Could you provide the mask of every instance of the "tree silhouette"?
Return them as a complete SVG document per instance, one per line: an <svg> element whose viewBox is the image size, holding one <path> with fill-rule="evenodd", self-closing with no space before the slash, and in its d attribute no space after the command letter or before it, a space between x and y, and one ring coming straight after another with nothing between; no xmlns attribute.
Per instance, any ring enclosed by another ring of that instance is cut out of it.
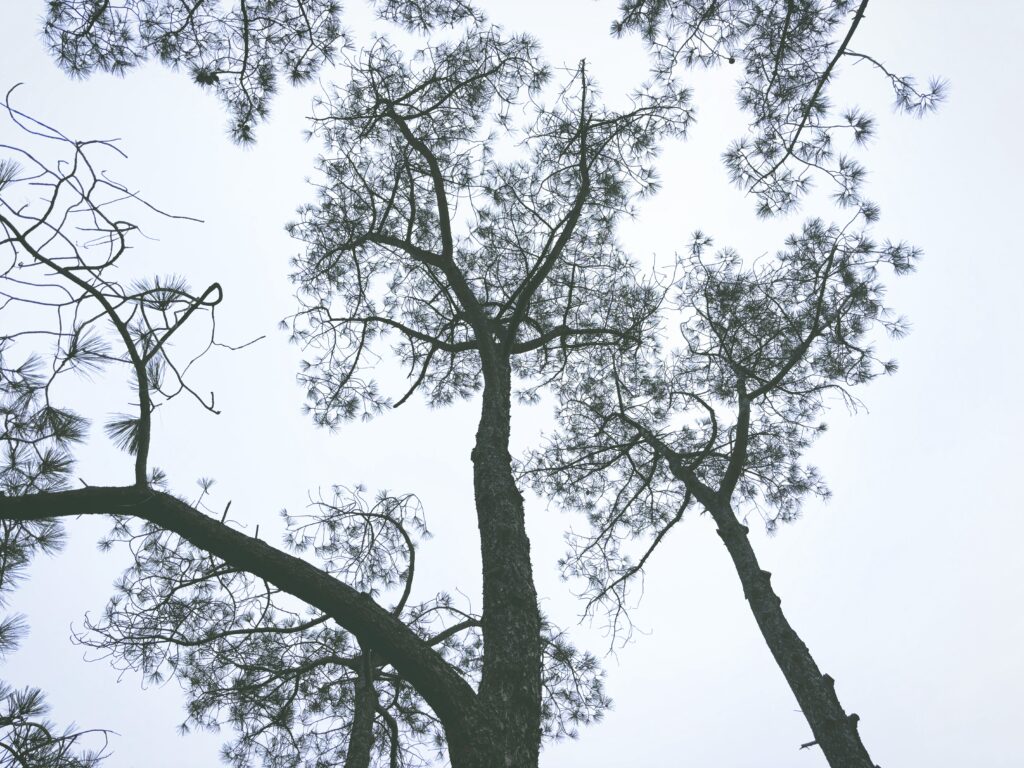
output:
<svg viewBox="0 0 1024 768"><path fill-rule="evenodd" d="M231 724L238 734L223 755L236 765L417 765L446 754L453 766L536 766L542 738L570 734L609 706L595 658L577 650L539 612L519 485L509 448L513 399L535 403L549 387L560 396L560 431L526 471L539 488L591 516L594 532L575 541L566 569L589 580L591 607L610 604L616 627L629 581L692 503L713 515L757 620L832 765L871 765L854 725L786 620L736 513L749 504L764 510L770 526L793 516L803 496L824 487L802 460L829 392L841 393L883 371L866 338L873 323L899 330L883 313L878 266L909 269L915 253L904 245L873 243L864 230L878 212L859 192L864 169L832 148L838 130L866 139L871 119L855 110L836 120L825 96L840 60L879 62L849 49L867 2L625 2L616 31L640 30L655 51L655 78L618 110L604 105L584 63L556 72L542 63L534 40L495 29L463 2L380 1L378 14L413 30L463 24L410 55L384 37L364 52L342 53L338 5L311 0L231 4L65 0L51 4L45 33L62 65L74 74L125 70L153 54L217 90L231 111L235 139L249 141L281 73L300 81L336 59L349 77L318 100L311 130L325 145L318 195L289 230L305 247L293 264L300 305L289 326L306 359L300 374L314 421L326 427L400 406L417 393L434 407L479 396L480 416L472 458L484 601L479 616L442 593L423 603L410 603L418 540L427 530L415 496L338 488L300 515L285 515L287 546L274 548L213 507L209 479L192 500L176 494L149 460L153 409L183 393L213 412L216 403L189 381L192 362L215 347L219 284L196 292L179 276L124 281L126 252L139 227L120 218L126 205L151 216L165 215L95 168L93 155L117 149L108 142L77 142L8 106L8 115L33 138L67 153L60 163L12 146L0 172L0 245L11 255L1 275L10 298L2 308L25 326L0 336L5 458L0 520L25 535L58 535L57 518L102 514L114 522L107 546L127 547L134 558L102 616L89 621L80 641L155 679L174 674L191 693L185 728ZM751 266L729 252L710 257L710 239L698 233L669 286L644 277L617 239L617 225L659 184L654 164L660 141L683 135L693 116L689 93L675 84L677 65L709 64L742 60L741 105L753 114L753 138L738 141L725 157L728 170L767 216L790 211L822 173L852 221L842 227L811 220L775 259ZM107 435L136 458L131 486L68 488L73 445L84 437L85 416L51 404L66 373L121 365L134 389L133 411L107 423ZM884 70L905 109L922 112L940 97ZM404 367L404 383L377 382L373 368L387 354ZM650 546L635 564L625 559L622 542L647 536ZM680 317L681 339L675 347L664 340L665 317ZM47 371L33 344L42 332L53 342Z"/></svg>
<svg viewBox="0 0 1024 768"><path fill-rule="evenodd" d="M540 622L523 520L523 501L513 477L508 446L513 375L524 382L524 398L561 375L570 357L583 348L631 343L640 338L654 303L650 287L637 282L631 265L614 240L614 222L628 209L635 194L653 188L651 160L656 138L683 130L689 118L686 93L636 94L631 110L616 113L596 104L584 64L571 74L552 107L528 100L547 77L530 39L476 30L460 40L432 47L410 65L392 45L382 41L350 64L351 82L325 101L314 130L327 141L329 155L322 164L328 182L291 232L309 245L295 269L307 306L294 318L295 337L311 355L303 378L317 422L327 425L403 402L418 389L435 405L482 391L482 411L472 458L483 571L482 659L479 690L482 707L505 715L486 727L504 760L530 765L537 760L541 690ZM387 333L396 337L393 347L412 385L392 399L364 371L377 355L374 345ZM512 135L523 149L522 157L499 160L496 131ZM513 105L532 116L521 128L508 116Z"/></svg>
<svg viewBox="0 0 1024 768"><path fill-rule="evenodd" d="M256 124L267 118L272 97L282 77L293 84L308 81L346 45L339 0L242 0L227 4L202 0L157 0L113 2L109 0L55 0L49 3L42 33L59 65L72 76L84 77L97 70L122 74L153 56L171 68L185 70L197 84L214 89L231 114L230 135L238 142L252 142ZM379 16L412 29L426 29L474 18L478 13L464 0L377 0L373 3Z"/></svg>
<svg viewBox="0 0 1024 768"><path fill-rule="evenodd" d="M639 31L652 50L658 79L671 85L679 68L741 63L739 105L752 116L749 134L734 142L723 157L731 180L755 198L759 215L774 216L793 210L821 176L831 183L835 203L854 214L844 227L811 220L773 260L750 268L731 250L710 258L711 238L696 232L687 258L678 261L668 309L680 322L680 343L662 353L660 337L632 350L602 350L561 380L559 432L527 471L538 489L589 515L592 533L571 538L564 570L585 580L589 611L607 608L613 636L628 625L627 587L694 502L710 513L730 554L759 627L816 737L802 747L820 745L831 766L874 766L857 733L858 715L847 715L835 694L833 678L822 674L781 610L767 573L761 569L734 506L756 508L770 530L795 517L805 494L828 494L815 468L801 465L802 452L825 426L817 421L831 392L856 405L848 389L896 366L876 359L866 334L873 322L900 336L903 322L886 317L877 268L888 263L898 275L911 269L918 251L903 243L874 244L864 229L878 218L878 208L862 195L863 166L835 150L837 131L847 131L858 144L873 136L873 119L855 107L837 114L827 95L841 61L869 62L891 82L897 109L917 116L929 112L944 98L945 84L937 79L920 89L912 77L895 75L875 58L849 48L869 2L845 0L823 3L738 1L728 3L655 0L624 1L613 32ZM626 541L645 538L648 544L632 558Z"/></svg>
<svg viewBox="0 0 1024 768"><path fill-rule="evenodd" d="M783 613L767 572L760 569L742 520L756 510L770 529L797 516L804 496L828 494L815 468L804 463L801 455L824 426L819 420L830 395L856 404L850 389L896 367L877 358L869 342L868 332L877 324L898 336L904 329L903 321L886 316L878 270L886 264L899 273L910 270L918 253L903 243L875 243L852 223L842 228L811 219L772 260L748 268L734 251L709 254L711 240L698 232L680 268L686 275L670 295L671 308L681 316L678 341L661 353L649 347L634 354L595 354L563 381L559 430L528 471L540 489L555 495L563 505L587 512L593 533L571 539L572 549L563 564L568 573L586 579L590 610L606 608L614 632L628 621L627 588L665 537L693 505L709 512L729 553L759 627L831 766L873 766L856 732L857 715L847 716L836 697L831 677L822 674ZM631 557L630 539L646 540L638 558Z"/></svg>
<svg viewBox="0 0 1024 768"><path fill-rule="evenodd" d="M269 600L263 619L295 624L272 603L275 593L249 586L263 580L304 601L356 636L360 655L387 664L422 697L442 725L452 764L535 763L545 719L549 733L568 733L606 706L593 658L576 652L556 630L545 630L533 587L520 493L514 482L508 448L512 371L541 385L561 372L573 351L595 344L617 344L637 336L654 301L613 239L612 224L629 206L634 182L650 189L654 137L681 130L689 116L684 92L663 97L638 94L633 110L618 114L596 105L582 64L551 108L527 102L536 119L518 133L528 159L499 163L488 145L497 139L479 132L484 122L506 123L505 111L524 88L536 87L546 78L531 41L475 31L458 42L436 47L411 70L385 41L366 55L364 70L354 63L352 84L323 125L347 149L346 131L359 131L366 139L348 155L324 163L331 183L293 231L311 245L296 274L308 302L295 321L295 334L311 349L325 349L305 372L316 417L324 424L387 404L359 375L359 364L380 323L401 333L413 388L425 386L436 403L483 388L483 409L474 460L485 586L479 629L483 644L477 693L471 685L475 669L456 666L434 642L457 638L444 630L430 635L372 599L354 572L334 574L241 533L164 490L146 463L154 395L163 391L154 359L173 371L180 390L190 391L163 344L196 310L212 310L221 297L217 286L195 297L182 282L124 291L102 273L120 258L130 225L112 221L98 239L114 252L91 262L65 237L56 244L73 248L68 268L31 239L59 207L54 201L67 184L89 193L76 195L72 210L94 216L107 209L92 198L96 179L76 181L77 166L61 166L41 216L21 207L2 218L8 245L84 289L117 331L136 379L139 413L109 425L109 435L136 455L136 485L17 495L4 501L4 517L24 522L72 513L137 517L149 525L136 532L118 527L115 537L136 544L140 583L123 583L121 600L98 626L129 661L152 670L151 648L134 642L162 618L147 603L165 593L149 582L169 567L174 575L202 568L187 581L234 578L231 603ZM453 215L458 199L445 190L455 180L463 204L477 211L456 241ZM373 279L391 269L389 295L380 312L372 302ZM294 711L290 703L260 696L274 727ZM196 722L225 702L213 689L196 699ZM274 750L274 734L258 744L243 730L237 759L252 749ZM188 542L189 555L161 541L173 534ZM144 319L156 299L165 324ZM350 644L333 651L359 666ZM202 606L206 587L199 587L186 602ZM345 315L330 315L331 302L345 302ZM432 618L449 610L444 602L426 611ZM367 282L340 280L349 268ZM152 561L138 558L151 548L160 554ZM390 163L374 139L394 153ZM100 288L76 275L82 268ZM88 146L72 142L77 157ZM328 232L334 246L320 248Z"/></svg>
<svg viewBox="0 0 1024 768"><path fill-rule="evenodd" d="M93 768L107 755L107 732L100 730L77 730L74 725L61 729L47 718L48 708L43 692L37 688L16 689L0 679L0 767L19 768L27 765L42 768ZM35 555L53 553L62 545L63 533L54 521L15 522L3 519L0 523L0 608L6 607L7 596L17 585ZM31 381L26 382L24 368L20 373L0 366L0 372L6 384L0 410L8 427L18 418L13 414L12 401L7 395L34 397ZM18 615L0 616L0 660L4 660L15 651L26 630L24 619ZM39 439L36 444L43 456L47 454L45 427L38 423L31 425L22 422L16 426L18 439L30 442ZM16 485L24 476L11 477L9 472L0 470L0 496L16 489ZM13 439L4 447L10 452ZM25 470L32 472L31 462Z"/></svg>
<svg viewBox="0 0 1024 768"><path fill-rule="evenodd" d="M443 726L415 690L386 663L323 613L291 603L280 590L197 549L182 538L151 525L139 527L121 519L103 546L126 544L134 555L101 619L88 621L76 640L109 656L119 668L141 671L154 683L174 674L188 690L188 718L182 727L216 728L230 724L240 735L222 753L231 764L245 766L255 759L270 766L363 765L428 765L445 746ZM291 551L313 553L329 574L376 598L395 588L400 594L389 610L470 680L478 681L482 658L479 616L459 608L451 596L443 593L429 601L410 605L417 541L428 533L417 498L382 494L368 501L364 489L338 488L328 500L315 500L306 515L285 515ZM576 725L599 718L608 704L595 658L577 651L556 628L544 626L544 731L551 739L573 734ZM211 484L206 481L195 506L204 506Z"/></svg>
<svg viewBox="0 0 1024 768"><path fill-rule="evenodd" d="M731 144L724 156L731 180L756 199L759 215L770 216L793 211L813 187L816 177L828 180L838 204L858 204L865 170L857 160L837 150L839 134L848 134L856 144L865 144L874 134L874 118L855 106L837 110L828 93L843 64L869 63L889 81L897 110L919 116L932 111L945 96L946 83L934 77L925 88L911 76L893 74L880 60L850 48L870 0L827 0L823 2L787 0L621 0L619 18L613 25L614 34L639 33L651 50L656 76L671 83L681 69L739 65L738 102L751 119L745 134Z"/></svg>

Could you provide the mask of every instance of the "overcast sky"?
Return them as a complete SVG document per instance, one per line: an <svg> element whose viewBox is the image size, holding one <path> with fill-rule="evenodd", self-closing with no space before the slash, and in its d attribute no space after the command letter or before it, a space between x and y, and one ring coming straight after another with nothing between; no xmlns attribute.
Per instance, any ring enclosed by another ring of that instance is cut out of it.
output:
<svg viewBox="0 0 1024 768"><path fill-rule="evenodd" d="M859 723L865 743L878 765L940 768L1020 766L1024 689L1024 509L1016 486L1021 466L1022 266L1018 237L1021 197L1019 45L1024 28L1024 6L1015 2L878 1L872 4L855 43L903 72L949 78L950 98L938 113L920 121L893 114L885 82L863 70L844 73L840 92L877 113L880 131L866 156L870 196L882 205L878 234L919 244L926 253L918 273L891 283L889 303L912 320L912 335L892 347L901 371L860 391L868 410L852 416L840 407L813 453L835 495L829 503L809 502L803 518L769 538L753 524L753 541L791 620ZM282 231L297 206L310 200L315 147L301 138L313 90L283 90L251 149L230 144L220 103L182 77L152 64L119 79L101 76L74 83L57 71L38 38L42 0L0 0L0 89L23 81L16 104L78 138L120 137L130 160L109 165L119 179L169 210L201 217L207 223L164 222L138 254L150 270L186 274L194 286L220 280L227 294L218 319L223 339L236 343L265 333L268 339L245 351L208 358L196 374L201 390L216 389L219 418L181 401L156 413L152 463L167 471L174 491L191 495L200 476L216 477L216 499L275 541L280 507L300 508L308 491L344 482L419 494L435 536L422 553L421 591L460 587L480 607L469 453L475 425L475 402L432 412L417 403L332 435L316 431L301 413L301 392L294 382L298 354L275 325L294 308L287 260L301 248ZM732 566L707 517L693 516L675 530L651 563L634 641L605 661L614 708L602 724L543 751L543 766L687 765L726 768L824 768L819 750L797 750L810 734L749 613ZM59 721L116 730L110 767L215 766L223 734L176 735L185 710L177 683L143 690L138 674L119 675L104 661L86 664L68 629L102 608L124 560L94 549L104 525L69 520L70 544L60 556L38 562L11 607L28 615L32 633L0 672L10 683L43 687ZM803 215L763 224L751 216L752 202L730 186L718 159L728 139L739 135L729 72L694 80L698 120L687 142L667 146L660 165L664 187L621 235L637 258L670 255L699 227L749 256L775 251ZM614 5L605 1L489 3L492 20L539 36L550 62L572 64L585 56L609 100L643 80L647 60L636 40L613 41L606 34ZM581 608L554 568L569 519L528 495L534 564L545 611L568 626ZM91 484L129 483L133 462L107 445L98 429L76 472ZM123 392L80 380L75 405L101 423L105 412L123 410ZM513 439L520 448L535 442L545 411L521 413ZM598 626L575 630L576 641L599 652L608 646ZM385 28L356 7L348 23L365 31ZM0 143L19 142L4 122ZM344 72L324 71L323 80L344 79Z"/></svg>

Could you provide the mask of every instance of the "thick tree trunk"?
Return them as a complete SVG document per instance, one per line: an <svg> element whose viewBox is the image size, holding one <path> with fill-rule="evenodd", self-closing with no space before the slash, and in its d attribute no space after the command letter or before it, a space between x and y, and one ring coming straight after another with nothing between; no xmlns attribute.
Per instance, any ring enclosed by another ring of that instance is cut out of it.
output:
<svg viewBox="0 0 1024 768"><path fill-rule="evenodd" d="M786 618L781 608L781 601L772 588L769 573L761 569L748 537L748 529L738 521L729 504L713 505L707 507L718 527L718 532L732 559L754 617L768 646L797 700L815 738L832 768L876 768L860 738L857 728L857 714L847 715L838 700L832 677L822 674L806 646Z"/></svg>
<svg viewBox="0 0 1024 768"><path fill-rule="evenodd" d="M487 723L472 733L457 732L447 728L445 733L449 760L452 768L503 768L506 764L506 752L500 743L501 735Z"/></svg>
<svg viewBox="0 0 1024 768"><path fill-rule="evenodd" d="M482 627L485 652L479 694L482 716L492 720L499 761L487 768L535 768L538 763L540 741L541 671L540 620L530 558L530 546L525 527L523 499L514 481L509 451L511 375L507 362L501 367L489 372L484 389L481 418L472 455L476 504L481 541L483 580L483 604Z"/></svg>

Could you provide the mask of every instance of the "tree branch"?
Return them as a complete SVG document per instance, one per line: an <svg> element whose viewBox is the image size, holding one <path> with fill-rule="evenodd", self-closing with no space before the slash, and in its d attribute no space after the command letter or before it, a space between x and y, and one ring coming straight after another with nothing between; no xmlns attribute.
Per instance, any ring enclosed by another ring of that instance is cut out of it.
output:
<svg viewBox="0 0 1024 768"><path fill-rule="evenodd" d="M245 570L324 612L389 663L414 686L446 726L472 733L478 718L476 693L457 671L401 621L366 595L356 590L309 563L212 519L170 494L143 487L96 487L14 497L0 496L0 519L23 521L85 515L125 515L142 519L178 534L197 547L239 569Z"/></svg>

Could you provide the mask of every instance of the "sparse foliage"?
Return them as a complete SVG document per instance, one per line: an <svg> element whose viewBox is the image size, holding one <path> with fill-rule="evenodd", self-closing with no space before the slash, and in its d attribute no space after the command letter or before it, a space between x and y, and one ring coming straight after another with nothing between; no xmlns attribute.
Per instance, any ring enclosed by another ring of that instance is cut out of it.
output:
<svg viewBox="0 0 1024 768"><path fill-rule="evenodd" d="M184 381L188 368L214 345L214 309L223 296L217 283L196 294L180 276L120 280L122 261L140 227L119 217L133 203L138 214L168 218L97 167L101 153L121 154L111 142L73 140L6 103L9 120L46 151L58 147L65 155L55 164L21 147L0 144L0 150L14 157L6 161L0 208L0 248L5 255L0 280L4 288L4 331L0 339L0 376L4 385L0 408L5 419L3 480L6 494L15 495L61 487L70 467L69 446L83 438L88 422L80 415L52 405L58 380L73 372L90 376L109 364L127 365L137 400L135 413L113 415L105 427L110 438L135 457L135 482L146 483L152 410L186 392L212 412L215 403L197 392ZM196 314L209 317L210 334L182 359L172 357L172 337ZM32 342L41 335L53 344L48 372Z"/></svg>
<svg viewBox="0 0 1024 768"><path fill-rule="evenodd" d="M614 32L640 32L653 50L655 78L619 101L604 102L584 61L563 70L544 65L532 37L504 33L464 0L377 0L378 17L418 33L449 27L411 55L385 36L361 52L348 51L335 0L129 0L53 0L43 32L62 67L79 76L97 69L123 73L152 55L216 90L231 112L233 138L250 142L282 74L299 83L335 61L347 72L316 103L311 133L324 144L315 196L288 230L305 248L292 264L300 305L289 326L306 359L299 375L314 422L329 429L400 406L418 393L433 407L480 395L480 419L472 456L483 597L479 614L442 592L414 598L418 545L429 534L418 498L335 486L299 514L284 513L285 545L276 548L211 506L212 479L188 502L149 461L153 410L185 392L211 413L216 404L187 381L193 362L215 346L215 310L223 298L219 283L197 293L179 276L133 279L127 253L141 226L120 216L167 217L96 166L97 154L119 152L111 142L76 142L7 104L7 115L39 151L0 144L0 288L0 416L2 420L0 587L38 551L60 543L59 517L105 515L114 521L103 547L127 550L132 558L102 616L87 619L78 641L155 682L174 676L189 694L185 729L231 727L235 733L222 755L232 765L298 768L430 765L446 758L457 768L536 768L541 739L573 736L610 706L596 657L577 649L539 610L519 482L509 449L514 400L532 404L551 391L559 398L558 431L521 471L538 490L588 517L592 530L571 536L564 572L584 578L588 612L607 609L613 636L628 628L628 588L689 509L703 507L718 526L759 626L832 766L870 768L855 725L786 618L740 522L759 512L769 529L796 516L804 498L827 490L804 456L831 400L856 405L855 387L895 368L871 347L873 329L905 330L883 305L882 267L908 272L918 254L904 243L877 243L868 233L879 212L862 194L863 166L835 148L843 131L862 144L874 129L869 115L832 107L828 92L841 63L868 62L889 79L901 110L921 115L943 97L941 82L925 90L850 47L868 0L625 1ZM660 184L655 164L661 142L684 136L694 114L689 91L675 84L682 67L711 65L741 62L739 104L752 117L750 131L725 153L727 171L766 216L791 212L819 176L826 179L847 225L809 220L776 255L749 262L697 232L666 285L643 274L618 239L618 225ZM68 372L92 376L116 367L124 369L135 400L104 424L107 437L135 458L132 484L69 489L73 447L87 435L87 418L59 405ZM80 733L51 731L36 693L1 690L13 743L54 753L78 747ZM86 767L103 755L79 751L44 764ZM377 382L387 356L404 370L404 383ZM11 641L19 625L0 622L0 643Z"/></svg>
<svg viewBox="0 0 1024 768"><path fill-rule="evenodd" d="M307 81L325 64L344 41L338 0L240 0L229 4L188 0L129 0L120 3L107 0L55 0L49 3L43 34L60 66L71 75L83 77L97 70L123 74L152 56L172 68L185 70L197 84L214 88L231 113L230 133L237 142L253 141L255 125L267 117L270 100L282 76L293 82Z"/></svg>
<svg viewBox="0 0 1024 768"><path fill-rule="evenodd" d="M290 232L309 245L294 274L309 303L295 319L296 338L315 354L303 375L317 420L326 425L402 403L418 388L436 406L479 391L487 358L493 352L510 358L517 377L536 382L522 394L529 400L543 384L556 380L571 351L592 344L620 343L641 333L656 298L649 287L638 282L631 261L614 239L615 222L658 184L652 166L658 138L682 133L690 118L686 91L657 95L638 91L627 110L616 112L597 104L584 65L572 73L550 107L532 99L550 76L529 37L504 38L494 29L431 49L415 69L385 40L352 63L352 82L323 104L314 129L329 147L321 166L327 180L315 205L307 206ZM396 399L382 393L374 380L360 375L376 361L374 342L386 333L399 339L393 346L413 385ZM517 158L505 159L502 142L507 136L524 148ZM509 111L525 107L528 121L512 121Z"/></svg>
<svg viewBox="0 0 1024 768"><path fill-rule="evenodd" d="M294 273L306 304L292 325L309 358L302 375L316 422L331 427L355 415L370 416L421 391L434 406L483 391L481 423L473 456L477 506L484 560L483 656L479 689L481 700L517 714L493 725L508 759L532 764L544 715L566 711L577 721L603 705L603 695L577 692L544 699L542 628L529 571L529 550L522 522L522 498L512 479L508 442L513 379L523 384L519 396L528 401L561 376L575 352L594 346L630 344L643 336L657 298L615 240L616 221L632 209L633 200L657 187L652 164L659 138L683 133L690 117L686 92L637 92L621 112L602 106L582 62L546 105L540 94L552 75L538 60L534 41L486 28L429 48L409 62L385 39L350 63L351 82L325 99L314 123L329 152L321 163L325 178L317 203L305 208L290 232L308 245ZM408 388L391 398L368 373L381 353L378 341L386 334L396 339L390 347L406 369ZM593 676L593 659L579 656L581 675L566 680L574 685ZM575 659L558 641L554 658Z"/></svg>
<svg viewBox="0 0 1024 768"><path fill-rule="evenodd" d="M96 768L107 754L107 732L100 730L79 730L73 725L61 729L48 718L49 709L42 691L31 687L17 689L0 679L0 768ZM0 608L4 608L9 594L15 587L36 554L53 554L63 543L63 530L55 521L14 522L3 519L0 523ZM0 662L15 652L27 629L24 620L18 615L0 616ZM21 439L31 439L29 432L19 432ZM0 497L10 490L9 485L0 490Z"/></svg>
<svg viewBox="0 0 1024 768"><path fill-rule="evenodd" d="M919 86L913 77L895 75L874 57L850 49L857 30L864 18L869 0L623 0L614 33L638 32L651 48L658 76L669 82L684 68L736 65L740 68L738 98L740 106L752 118L746 132L729 146L723 157L732 181L756 198L760 215L769 216L791 212L812 188L815 177L826 179L838 204L855 207L865 203L861 190L866 170L859 161L839 148L841 140L863 145L874 135L874 119L859 107L836 107L830 96L831 85L844 64L869 62L890 81L897 109L916 116L932 111L945 96L946 83L933 78L927 87Z"/></svg>
<svg viewBox="0 0 1024 768"><path fill-rule="evenodd" d="M213 89L231 114L229 133L236 142L248 143L254 140L256 126L268 116L271 101L282 80L294 84L306 82L331 63L348 42L342 22L342 4L336 0L237 0L229 3L188 0L50 0L43 28L44 37L59 65L72 76L84 77L98 70L121 75L150 58L187 73L197 85ZM466 0L375 0L371 3L380 17L420 32L470 19L483 18Z"/></svg>
<svg viewBox="0 0 1024 768"><path fill-rule="evenodd" d="M886 265L899 275L910 270L919 254L905 243L875 243L861 226L875 219L870 208L843 228L812 219L773 257L748 266L729 249L712 254L710 238L698 232L676 270L683 275L668 296L670 317L679 319L679 334L661 351L652 344L630 351L600 350L566 377L560 393L559 428L545 451L536 454L528 473L539 490L588 515L591 531L569 537L570 550L562 564L566 574L583 578L589 611L606 610L612 635L630 631L628 586L642 576L647 561L689 509L698 505L711 514L733 560L758 623L832 765L872 765L850 721L779 607L779 600L758 566L740 519L760 513L768 530L796 517L807 494L828 494L817 470L804 462L803 454L825 425L819 421L829 399L857 406L851 389L895 368L895 363L877 358L869 334L877 325L899 336L906 324L885 309L879 270Z"/></svg>
<svg viewBox="0 0 1024 768"><path fill-rule="evenodd" d="M188 718L181 728L231 726L239 735L223 749L223 757L232 765L301 768L345 763L360 737L357 724L366 721L371 765L429 766L445 749L444 727L413 688L389 665L323 613L302 606L279 589L192 546L187 541L152 524L137 526L122 518L102 545L128 547L134 558L100 619L88 621L76 641L110 658L119 668L141 671L153 684L176 676L188 691ZM286 516L290 549L311 553L327 572L375 598L396 597L390 610L468 679L478 681L483 651L479 617L442 592L426 602L410 603L417 541L428 534L417 498L383 493L370 502L361 487L350 490L336 487L330 499L313 501L306 515ZM561 631L545 626L544 730L552 738L576 735L578 726L599 718L609 703L602 686L603 675L594 657L576 650ZM366 689L371 691L369 717L362 712ZM208 484L194 505L205 505Z"/></svg>

